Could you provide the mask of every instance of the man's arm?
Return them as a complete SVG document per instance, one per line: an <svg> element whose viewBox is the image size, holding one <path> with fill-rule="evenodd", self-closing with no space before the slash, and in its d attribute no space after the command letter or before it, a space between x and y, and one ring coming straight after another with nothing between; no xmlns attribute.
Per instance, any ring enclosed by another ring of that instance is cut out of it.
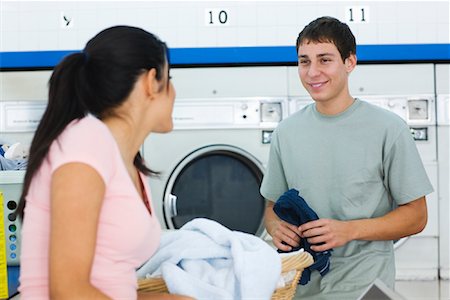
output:
<svg viewBox="0 0 450 300"><path fill-rule="evenodd" d="M324 243L323 245L317 246L312 246L311 249L318 252L341 246L353 240L395 240L421 232L425 228L427 221L427 212L425 196L408 203L400 206L383 216L375 218L345 221L341 221L329 219L321 219L309 222L298 227L301 238L307 238L310 244L317 244Z"/></svg>
<svg viewBox="0 0 450 300"><path fill-rule="evenodd" d="M277 217L273 210L274 202L272 201L267 201L267 204L265 212L265 216L264 220L266 229L268 233L272 236L274 245L279 249L285 251L290 251L294 247L299 246L300 241L299 232L297 227L282 220ZM287 244L283 244L283 242Z"/></svg>

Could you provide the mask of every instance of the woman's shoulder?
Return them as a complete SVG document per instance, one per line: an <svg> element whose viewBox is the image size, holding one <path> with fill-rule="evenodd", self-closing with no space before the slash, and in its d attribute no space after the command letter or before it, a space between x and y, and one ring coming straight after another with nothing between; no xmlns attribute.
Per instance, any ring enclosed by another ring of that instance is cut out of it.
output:
<svg viewBox="0 0 450 300"><path fill-rule="evenodd" d="M81 162L90 165L100 173L107 183L114 170L117 162L120 157L114 138L105 124L101 121L92 116L87 116L83 118L74 120L68 125L57 139L53 143L50 149L49 156L49 160L52 169L56 169L63 164L71 162Z"/></svg>
<svg viewBox="0 0 450 300"><path fill-rule="evenodd" d="M86 115L85 117L78 119L73 120L66 128L67 131L80 132L86 131L90 134L92 132L97 133L101 132L106 133L108 129L107 128L105 124L100 120L94 116L90 115Z"/></svg>
<svg viewBox="0 0 450 300"><path fill-rule="evenodd" d="M85 141L94 144L100 144L109 143L113 142L111 134L108 128L102 121L91 115L88 115L80 119L76 119L71 122L64 130L61 135L61 140L70 140L75 142L77 141L81 142Z"/></svg>
<svg viewBox="0 0 450 300"><path fill-rule="evenodd" d="M115 152L117 148L114 138L106 125L101 120L89 115L80 119L76 119L69 123L59 137L53 142L52 149L52 154L57 155L75 157L94 156L100 159L106 158L111 159L115 156Z"/></svg>

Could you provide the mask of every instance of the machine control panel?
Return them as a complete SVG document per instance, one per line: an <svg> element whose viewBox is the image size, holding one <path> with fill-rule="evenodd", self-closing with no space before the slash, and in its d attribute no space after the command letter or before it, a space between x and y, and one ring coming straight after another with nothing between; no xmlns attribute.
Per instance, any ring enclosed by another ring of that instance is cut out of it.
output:
<svg viewBox="0 0 450 300"><path fill-rule="evenodd" d="M366 95L360 98L370 103L388 110L398 115L408 123L411 127L411 133L416 141L427 141L429 137L428 126L434 126L436 121L435 112L435 104L434 95L383 95L372 96ZM313 101L307 97L305 98L298 98L290 99L289 108L291 114L301 109ZM447 105L448 107L448 98L446 102L438 98L438 104L442 106ZM443 113L440 117L445 124L445 118L448 122L449 117L446 118ZM443 111L446 109L439 109Z"/></svg>
<svg viewBox="0 0 450 300"><path fill-rule="evenodd" d="M434 110L435 104L434 95L394 95L392 96L388 95L370 96L366 95L361 97L362 100L391 111L395 113L405 120L410 125L432 125L435 121ZM291 114L312 102L311 98L298 98L294 99L291 99L289 106Z"/></svg>
<svg viewBox="0 0 450 300"><path fill-rule="evenodd" d="M21 241L20 235L21 229L21 223L15 216L14 212L18 205L19 198L21 194L23 178L26 171L0 171L0 191L3 197L2 206L4 218L4 228L6 247L6 260L8 265L19 265L20 261L19 253L20 255Z"/></svg>
<svg viewBox="0 0 450 300"><path fill-rule="evenodd" d="M426 127L422 128L410 128L411 133L413 136L414 140L419 141L427 141L428 139L428 128Z"/></svg>
<svg viewBox="0 0 450 300"><path fill-rule="evenodd" d="M182 99L175 103L173 114L174 129L217 128L273 128L288 114L284 111L287 110L287 100L283 99L267 98L227 98L225 99Z"/></svg>
<svg viewBox="0 0 450 300"><path fill-rule="evenodd" d="M264 103L261 103L261 121L264 122L273 122L277 123L281 121L282 119L282 106L280 102L268 102Z"/></svg>
<svg viewBox="0 0 450 300"><path fill-rule="evenodd" d="M234 123L243 125L248 124L259 124L260 120L259 116L260 112L259 102L257 101L247 101L243 100L241 103L237 103L234 107Z"/></svg>
<svg viewBox="0 0 450 300"><path fill-rule="evenodd" d="M435 104L434 95L407 95L401 96L397 95L393 96L388 96L381 95L379 96L363 96L361 99L368 102L393 112L400 116L403 119L411 126L426 126L435 124L435 110L434 112Z"/></svg>
<svg viewBox="0 0 450 300"><path fill-rule="evenodd" d="M0 103L0 132L34 132L42 117L45 111L47 105L45 101L4 101Z"/></svg>
<svg viewBox="0 0 450 300"><path fill-rule="evenodd" d="M408 100L408 119L411 120L428 120L429 116L428 99L411 99L413 100Z"/></svg>

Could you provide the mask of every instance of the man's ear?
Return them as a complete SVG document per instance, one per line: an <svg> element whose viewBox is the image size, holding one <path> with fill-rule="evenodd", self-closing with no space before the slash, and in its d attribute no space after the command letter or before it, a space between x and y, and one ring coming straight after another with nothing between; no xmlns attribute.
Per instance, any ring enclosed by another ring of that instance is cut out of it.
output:
<svg viewBox="0 0 450 300"><path fill-rule="evenodd" d="M357 58L355 54L350 54L350 56L349 57L345 59L345 66L348 73L352 72L353 70L356 66L357 62Z"/></svg>

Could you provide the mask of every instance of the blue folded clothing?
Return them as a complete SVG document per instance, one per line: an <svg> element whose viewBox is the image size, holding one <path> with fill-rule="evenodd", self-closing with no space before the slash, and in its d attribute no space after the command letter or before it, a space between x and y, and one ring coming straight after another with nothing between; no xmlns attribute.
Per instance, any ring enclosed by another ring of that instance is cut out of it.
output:
<svg viewBox="0 0 450 300"><path fill-rule="evenodd" d="M293 225L299 226L310 221L319 219L318 215L309 207L305 200L301 197L296 189L290 189L282 195L280 197L276 202L273 209L277 216L284 221ZM316 252L310 249L311 246L306 239L302 239L303 248L313 256L314 260L314 264L304 270L300 279L300 284L305 285L310 281L311 271L316 270L323 276L330 270L330 258L332 249L321 252ZM290 252L295 251L301 248L301 246L292 249ZM286 251L278 250L278 252L284 252Z"/></svg>

